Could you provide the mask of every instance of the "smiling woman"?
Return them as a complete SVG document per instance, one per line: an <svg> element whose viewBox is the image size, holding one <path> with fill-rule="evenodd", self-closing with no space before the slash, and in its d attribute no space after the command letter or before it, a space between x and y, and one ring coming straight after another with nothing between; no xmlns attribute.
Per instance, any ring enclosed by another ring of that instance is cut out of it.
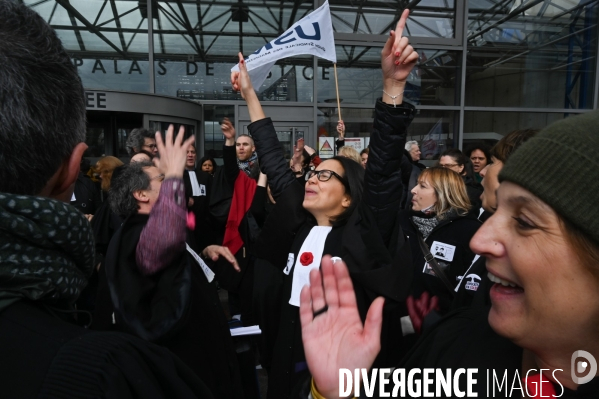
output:
<svg viewBox="0 0 599 399"><path fill-rule="evenodd" d="M343 157L335 157L321 163L315 170L308 172L305 186L300 185L286 162L271 120L265 117L240 54L240 71L232 74L233 89L240 91L247 103L252 123L247 127L255 142L261 169L269 178L269 183L276 205L266 221L255 248L256 256L268 260L282 270L285 275L282 290L281 318L269 379L268 398L284 399L292 396L291 392L304 382L308 374L301 338L298 307L300 291L307 284L310 271L319 268L324 255L347 261L351 277L355 284L362 320L366 317L366 310L375 297L382 296L387 300L386 313L391 321L383 326L383 351L376 364L382 367L391 365L400 358L402 333L398 322L400 305L405 299L411 278L409 263L409 248L401 232L397 218L402 191L400 165L408 127L415 114L414 106L403 102L402 95L406 80L418 57L401 33L407 17L407 11L399 22L397 34L392 33L381 55L383 71L383 98L376 103L368 166L365 171L360 163ZM326 313L326 308L315 302L314 314Z"/></svg>
<svg viewBox="0 0 599 399"><path fill-rule="evenodd" d="M472 391L485 398L492 388L495 397L537 397L594 398L599 390L596 362L599 357L599 211L596 204L596 193L599 188L599 162L586 154L599 152L599 137L594 133L599 125L599 111L569 118L549 126L523 144L511 155L499 173L500 186L497 192L497 209L473 237L470 248L487 259L487 269L493 284L490 294L492 306L486 309L469 309L454 313L428 332L399 367L407 370L428 368L447 369L462 367L489 371L472 384ZM343 306L329 308L328 315L312 319L302 317L305 348L310 369L319 371L313 378L320 391L330 393L340 382L329 371L342 368L369 367L365 359L373 359L376 354L376 331L380 309L374 306L371 322L364 327L358 322L347 323L348 313L355 305L347 303ZM344 353L344 361L330 365L330 370L319 366L324 362L320 357L324 347ZM318 293L311 287L302 294L302 313ZM325 281L326 298L335 296L338 288ZM494 383L493 375L511 382L511 388ZM334 280L343 278L343 270L335 270ZM344 323L334 321L343 310ZM353 331L352 338L343 338L348 331ZM313 285L322 282L314 274ZM539 383L544 380L542 393Z"/></svg>

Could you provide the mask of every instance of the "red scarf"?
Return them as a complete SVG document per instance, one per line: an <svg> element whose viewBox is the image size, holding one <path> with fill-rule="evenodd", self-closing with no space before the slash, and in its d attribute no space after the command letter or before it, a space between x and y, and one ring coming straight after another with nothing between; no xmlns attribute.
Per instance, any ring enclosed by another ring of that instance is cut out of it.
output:
<svg viewBox="0 0 599 399"><path fill-rule="evenodd" d="M239 233L239 226L243 218L250 208L253 200L257 185L256 181L248 177L241 169L235 183L231 205L227 221L225 233L223 241L223 246L228 247L232 254L236 254L242 247L244 243Z"/></svg>

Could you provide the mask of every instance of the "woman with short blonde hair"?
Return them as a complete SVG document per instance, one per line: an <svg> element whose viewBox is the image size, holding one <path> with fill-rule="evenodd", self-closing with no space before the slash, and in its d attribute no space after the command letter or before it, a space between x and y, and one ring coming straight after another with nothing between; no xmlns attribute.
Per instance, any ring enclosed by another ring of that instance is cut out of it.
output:
<svg viewBox="0 0 599 399"><path fill-rule="evenodd" d="M361 156L355 148L347 146L344 146L339 149L337 156L342 156L350 159L360 164L362 164Z"/></svg>
<svg viewBox="0 0 599 399"><path fill-rule="evenodd" d="M438 219L442 220L446 216L448 212L454 209L457 214L462 216L467 214L471 207L468 197L465 183L459 174L448 168L436 167L423 170L419 176L418 184L422 181L428 181L434 190L436 197L436 201L432 208Z"/></svg>
<svg viewBox="0 0 599 399"><path fill-rule="evenodd" d="M475 255L468 245L481 224L477 212L470 212L471 206L464 181L459 174L448 168L432 167L422 171L419 176L418 183L412 190L411 209L400 213L401 226L409 241L412 254L412 263L414 270L414 280L412 293L413 303L427 302L432 307L436 307L441 315L449 311L454 295L455 284L466 271L472 262ZM423 320L424 314L418 315L411 311L410 316L415 325L414 331L418 331ZM440 271L444 276L439 276ZM434 262L430 260L432 255Z"/></svg>

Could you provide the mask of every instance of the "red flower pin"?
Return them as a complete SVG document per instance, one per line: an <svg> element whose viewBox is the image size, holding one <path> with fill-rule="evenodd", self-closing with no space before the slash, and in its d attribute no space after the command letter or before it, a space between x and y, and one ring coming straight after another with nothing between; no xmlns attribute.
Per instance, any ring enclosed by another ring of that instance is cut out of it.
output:
<svg viewBox="0 0 599 399"><path fill-rule="evenodd" d="M300 258L300 262L303 266L307 266L311 264L313 262L314 258L313 254L310 252L305 252L301 254Z"/></svg>

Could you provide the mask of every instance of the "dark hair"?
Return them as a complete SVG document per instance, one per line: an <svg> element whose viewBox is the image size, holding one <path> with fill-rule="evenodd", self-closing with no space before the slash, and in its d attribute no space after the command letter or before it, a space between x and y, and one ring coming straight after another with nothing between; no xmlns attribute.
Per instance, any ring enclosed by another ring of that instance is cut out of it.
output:
<svg viewBox="0 0 599 399"><path fill-rule="evenodd" d="M471 158L471 155L474 150L479 150L483 152L485 157L486 157L487 163L491 163L490 158L491 156L490 151L490 147L484 144L476 144L471 146L466 149L464 153L467 158Z"/></svg>
<svg viewBox="0 0 599 399"><path fill-rule="evenodd" d="M514 130L506 135L498 142L495 145L490 151L490 155L503 163L505 163L511 154L521 145L528 140L536 135L539 131L538 129L534 129L528 128L529 129Z"/></svg>
<svg viewBox="0 0 599 399"><path fill-rule="evenodd" d="M465 156L459 149L453 148L452 149L448 149L443 152L440 157L446 156L450 156L458 165L463 165L464 169L462 170L461 175L467 177L467 179L474 181L474 172L472 164L470 158Z"/></svg>
<svg viewBox="0 0 599 399"><path fill-rule="evenodd" d="M150 179L144 169L155 165L149 161L142 162L135 162L122 166L118 174L113 176L110 189L109 202L111 210L123 219L137 212L139 208L137 201L133 196L134 192L140 190L146 190L150 188Z"/></svg>
<svg viewBox="0 0 599 399"><path fill-rule="evenodd" d="M369 147L365 148L360 152L360 156L364 154L370 155L369 154L369 148L367 148Z"/></svg>
<svg viewBox="0 0 599 399"><path fill-rule="evenodd" d="M213 158L214 157L208 156L204 156L199 160L198 165L201 167L204 162L207 161L211 161L214 167L218 166Z"/></svg>
<svg viewBox="0 0 599 399"><path fill-rule="evenodd" d="M455 148L451 148L444 151L441 155L441 157L445 156L449 156L459 165L466 165L468 161L468 159L460 150Z"/></svg>
<svg viewBox="0 0 599 399"><path fill-rule="evenodd" d="M136 128L130 132L126 142L126 149L130 157L142 151L142 148L144 144L145 138L155 139L155 134L144 128Z"/></svg>
<svg viewBox="0 0 599 399"><path fill-rule="evenodd" d="M343 177L345 180L345 193L349 195L351 200L349 208L347 208L340 214L330 220L331 224L335 227L343 225L347 222L361 201L363 194L364 168L353 160L342 156L335 156L329 159L335 160L340 163L344 171Z"/></svg>
<svg viewBox="0 0 599 399"><path fill-rule="evenodd" d="M38 194L56 172L63 161L69 157L77 144L85 141L86 127L86 113L83 87L76 69L53 29L36 13L24 5L9 1L0 1L0 192L31 195Z"/></svg>
<svg viewBox="0 0 599 399"><path fill-rule="evenodd" d="M203 156L199 161L198 166L201 168L204 163L204 162L209 161L212 163L213 167L213 172L214 172L217 166L217 165L214 159L210 156Z"/></svg>

